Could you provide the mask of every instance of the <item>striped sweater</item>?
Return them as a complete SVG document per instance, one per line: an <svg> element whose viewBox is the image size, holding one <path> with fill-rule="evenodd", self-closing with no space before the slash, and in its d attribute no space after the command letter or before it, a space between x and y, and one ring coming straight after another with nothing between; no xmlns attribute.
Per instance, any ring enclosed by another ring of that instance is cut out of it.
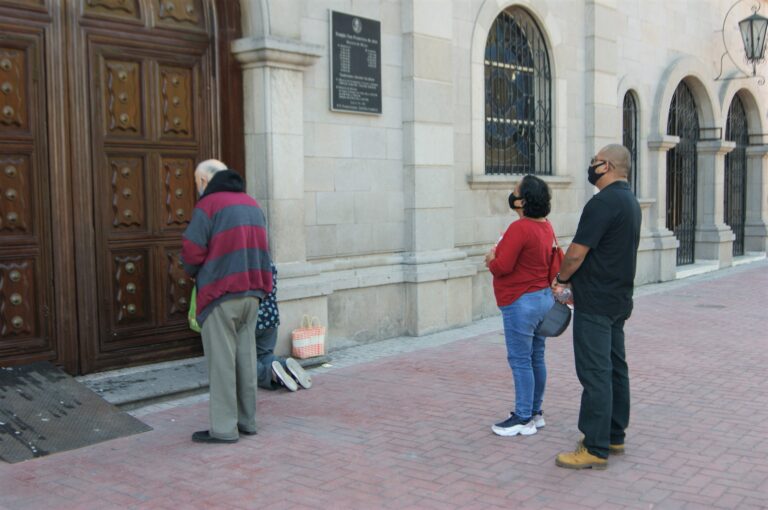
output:
<svg viewBox="0 0 768 510"><path fill-rule="evenodd" d="M185 271L196 279L197 295L197 320L201 326L215 306L228 299L249 296L262 298L272 290L273 283L267 237L265 217L258 203L244 192L243 182L238 174L230 170L224 170L215 174L207 186L205 192L195 207L191 220L183 235L182 259Z"/></svg>

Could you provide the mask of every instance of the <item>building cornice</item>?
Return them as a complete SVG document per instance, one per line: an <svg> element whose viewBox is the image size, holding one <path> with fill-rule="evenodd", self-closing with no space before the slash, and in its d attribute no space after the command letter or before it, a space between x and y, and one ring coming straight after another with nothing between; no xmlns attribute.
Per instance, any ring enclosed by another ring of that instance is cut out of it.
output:
<svg viewBox="0 0 768 510"><path fill-rule="evenodd" d="M244 38L236 40L232 43L231 50L238 61L243 64L243 68L279 67L297 70L301 70L314 64L316 60L325 54L325 48L320 45L306 43L298 40L269 36L254 38Z"/></svg>

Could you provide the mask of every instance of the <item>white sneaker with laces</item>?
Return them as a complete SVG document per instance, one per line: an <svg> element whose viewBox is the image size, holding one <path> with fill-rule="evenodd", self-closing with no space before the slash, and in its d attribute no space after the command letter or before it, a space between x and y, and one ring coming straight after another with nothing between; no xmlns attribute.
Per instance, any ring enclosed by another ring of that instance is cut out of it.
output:
<svg viewBox="0 0 768 510"><path fill-rule="evenodd" d="M546 424L545 420L543 416L543 411L539 411L538 413L534 413L532 417L532 419L537 429L540 428L544 428Z"/></svg>
<svg viewBox="0 0 768 510"><path fill-rule="evenodd" d="M509 437L510 436L515 436L519 434L524 436L536 434L536 427L532 418L525 421L522 420L513 413L507 419L492 426L492 430L496 435Z"/></svg>

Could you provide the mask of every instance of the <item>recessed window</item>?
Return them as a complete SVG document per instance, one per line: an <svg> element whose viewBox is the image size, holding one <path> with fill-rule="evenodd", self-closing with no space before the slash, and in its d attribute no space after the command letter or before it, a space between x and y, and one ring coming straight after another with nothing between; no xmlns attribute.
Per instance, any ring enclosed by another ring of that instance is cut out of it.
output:
<svg viewBox="0 0 768 510"><path fill-rule="evenodd" d="M524 9L513 8L501 13L496 19L488 36L485 54L485 164L486 174L529 174L552 175L551 110L551 79L549 58L542 34L535 22Z"/></svg>
<svg viewBox="0 0 768 510"><path fill-rule="evenodd" d="M693 264L695 260L696 200L697 178L697 143L699 139L699 123L696 105L692 92L685 82L680 82L673 96L669 112L667 134L680 137L679 143L672 149L667 152L666 227L674 233L679 242L677 253L677 265Z"/></svg>
<svg viewBox="0 0 768 510"><path fill-rule="evenodd" d="M630 151L631 159L631 168L630 183L633 191L637 196L638 188L638 115L637 103L632 92L627 92L624 97L623 104L623 145Z"/></svg>
<svg viewBox="0 0 768 510"><path fill-rule="evenodd" d="M730 226L735 235L733 246L733 256L740 256L745 254L746 197L747 189L747 147L749 143L748 124L746 111L742 101L739 96L735 96L730 106L727 119L726 132L726 140L736 142L736 148L725 156L724 220L726 224Z"/></svg>

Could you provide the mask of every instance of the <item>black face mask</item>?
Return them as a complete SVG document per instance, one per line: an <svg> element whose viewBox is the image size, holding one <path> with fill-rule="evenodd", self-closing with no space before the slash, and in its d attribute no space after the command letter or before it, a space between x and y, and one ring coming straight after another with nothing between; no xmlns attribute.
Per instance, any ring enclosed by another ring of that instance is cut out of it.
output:
<svg viewBox="0 0 768 510"><path fill-rule="evenodd" d="M605 162L600 162L595 164L588 167L588 180L591 185L596 185L600 178L604 176L606 173L600 174L596 174L596 169L602 166L608 164Z"/></svg>
<svg viewBox="0 0 768 510"><path fill-rule="evenodd" d="M523 209L523 206L517 207L513 203L524 198L522 197L516 196L513 191L513 193L510 193L508 200L510 208L514 210L517 209Z"/></svg>

